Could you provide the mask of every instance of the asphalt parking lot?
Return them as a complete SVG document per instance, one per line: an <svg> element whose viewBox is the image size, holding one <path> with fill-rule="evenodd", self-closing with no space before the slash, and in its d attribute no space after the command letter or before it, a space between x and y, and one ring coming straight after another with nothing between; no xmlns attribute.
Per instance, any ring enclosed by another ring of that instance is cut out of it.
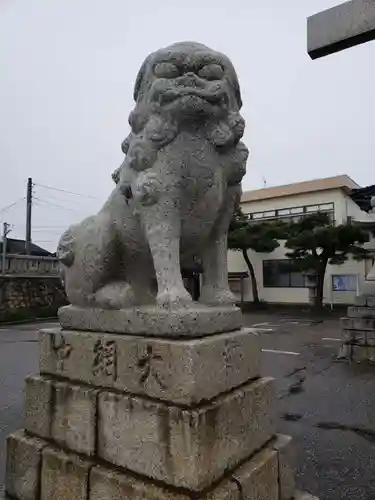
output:
<svg viewBox="0 0 375 500"><path fill-rule="evenodd" d="M278 397L277 420L278 431L292 435L295 441L297 481L298 488L309 491L323 500L375 500L375 366L351 364L334 360L340 345L340 328L338 319L312 320L301 315L294 316L270 312L261 314L253 313L245 315L246 325L255 327L259 331L263 353L263 374L274 377ZM38 372L38 329L54 325L46 322L0 327L0 478L4 475L5 457L5 439L7 434L22 427L24 379L26 375Z"/></svg>

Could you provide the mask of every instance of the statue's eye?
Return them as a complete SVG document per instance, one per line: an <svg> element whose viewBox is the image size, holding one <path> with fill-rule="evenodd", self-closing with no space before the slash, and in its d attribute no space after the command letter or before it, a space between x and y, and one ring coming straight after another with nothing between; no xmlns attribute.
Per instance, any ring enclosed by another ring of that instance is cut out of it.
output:
<svg viewBox="0 0 375 500"><path fill-rule="evenodd" d="M221 80L224 75L224 71L222 67L220 65L216 64L208 64L204 66L199 70L198 75L203 78L209 80Z"/></svg>
<svg viewBox="0 0 375 500"><path fill-rule="evenodd" d="M175 64L167 62L163 62L156 64L154 68L154 73L157 77L162 78L174 78L180 76L180 71L179 69Z"/></svg>

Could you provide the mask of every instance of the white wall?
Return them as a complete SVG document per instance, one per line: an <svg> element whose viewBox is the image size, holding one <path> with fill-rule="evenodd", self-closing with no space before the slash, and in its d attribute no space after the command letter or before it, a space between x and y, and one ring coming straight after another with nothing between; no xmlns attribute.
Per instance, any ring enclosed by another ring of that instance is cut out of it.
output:
<svg viewBox="0 0 375 500"><path fill-rule="evenodd" d="M258 286L258 291L260 299L271 303L308 303L308 288L271 288L263 286L263 260L285 259L285 255L284 242L280 242L281 246L270 253L259 253L249 250L248 255L254 267ZM247 267L241 252L229 251L228 256L228 267L230 272L235 272L248 271ZM252 301L252 292L250 278L245 280L244 293L244 301Z"/></svg>
<svg viewBox="0 0 375 500"><path fill-rule="evenodd" d="M340 189L330 190L306 194L302 194L279 198L243 203L242 208L245 213L249 213L300 206L328 203L334 202L336 223L345 223L348 216L358 219L365 219L367 214L361 211L357 205ZM276 259L285 259L285 253L284 242L280 242L280 247L268 254L259 254L250 250L248 252L249 258L253 264L257 280L260 300L273 303L309 303L309 290L305 288L273 288L263 287L263 260ZM332 292L332 275L337 274L343 275L350 274L358 275L359 285L359 291L362 289L369 266L368 261L357 262L350 258L347 262L340 266L327 266L324 288L324 303L347 304L353 303L356 292ZM230 272L248 271L246 264L240 252L228 251L228 267ZM253 301L250 278L244 282L244 300ZM374 247L374 241L370 245Z"/></svg>
<svg viewBox="0 0 375 500"><path fill-rule="evenodd" d="M336 221L339 223L345 222L347 216L346 199L348 199L347 195L340 188L316 192L299 194L277 198L273 198L241 203L241 206L244 213L249 213L295 207L310 205L330 203L334 202Z"/></svg>

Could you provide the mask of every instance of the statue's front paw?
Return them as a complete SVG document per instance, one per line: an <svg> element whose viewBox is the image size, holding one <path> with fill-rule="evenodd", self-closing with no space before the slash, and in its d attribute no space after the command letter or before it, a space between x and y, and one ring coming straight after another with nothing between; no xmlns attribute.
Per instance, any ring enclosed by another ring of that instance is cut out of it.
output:
<svg viewBox="0 0 375 500"><path fill-rule="evenodd" d="M192 298L185 288L179 288L175 287L157 294L157 304L164 308L176 308L189 306L192 302Z"/></svg>
<svg viewBox="0 0 375 500"><path fill-rule="evenodd" d="M235 305L236 299L232 292L228 289L218 289L210 287L203 287L200 295L199 302L208 305Z"/></svg>

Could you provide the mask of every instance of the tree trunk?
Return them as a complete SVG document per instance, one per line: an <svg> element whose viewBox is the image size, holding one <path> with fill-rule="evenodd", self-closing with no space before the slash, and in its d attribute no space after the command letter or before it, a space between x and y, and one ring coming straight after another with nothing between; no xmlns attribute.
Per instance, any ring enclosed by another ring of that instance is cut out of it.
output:
<svg viewBox="0 0 375 500"><path fill-rule="evenodd" d="M250 273L251 279L252 288L253 302L255 304L259 304L259 297L256 278L254 268L248 256L247 252L248 251L244 249L242 252L245 261L248 267Z"/></svg>
<svg viewBox="0 0 375 500"><path fill-rule="evenodd" d="M323 308L323 303L324 281L327 264L327 261L323 261L317 272L316 294L314 302L314 308L319 311Z"/></svg>

